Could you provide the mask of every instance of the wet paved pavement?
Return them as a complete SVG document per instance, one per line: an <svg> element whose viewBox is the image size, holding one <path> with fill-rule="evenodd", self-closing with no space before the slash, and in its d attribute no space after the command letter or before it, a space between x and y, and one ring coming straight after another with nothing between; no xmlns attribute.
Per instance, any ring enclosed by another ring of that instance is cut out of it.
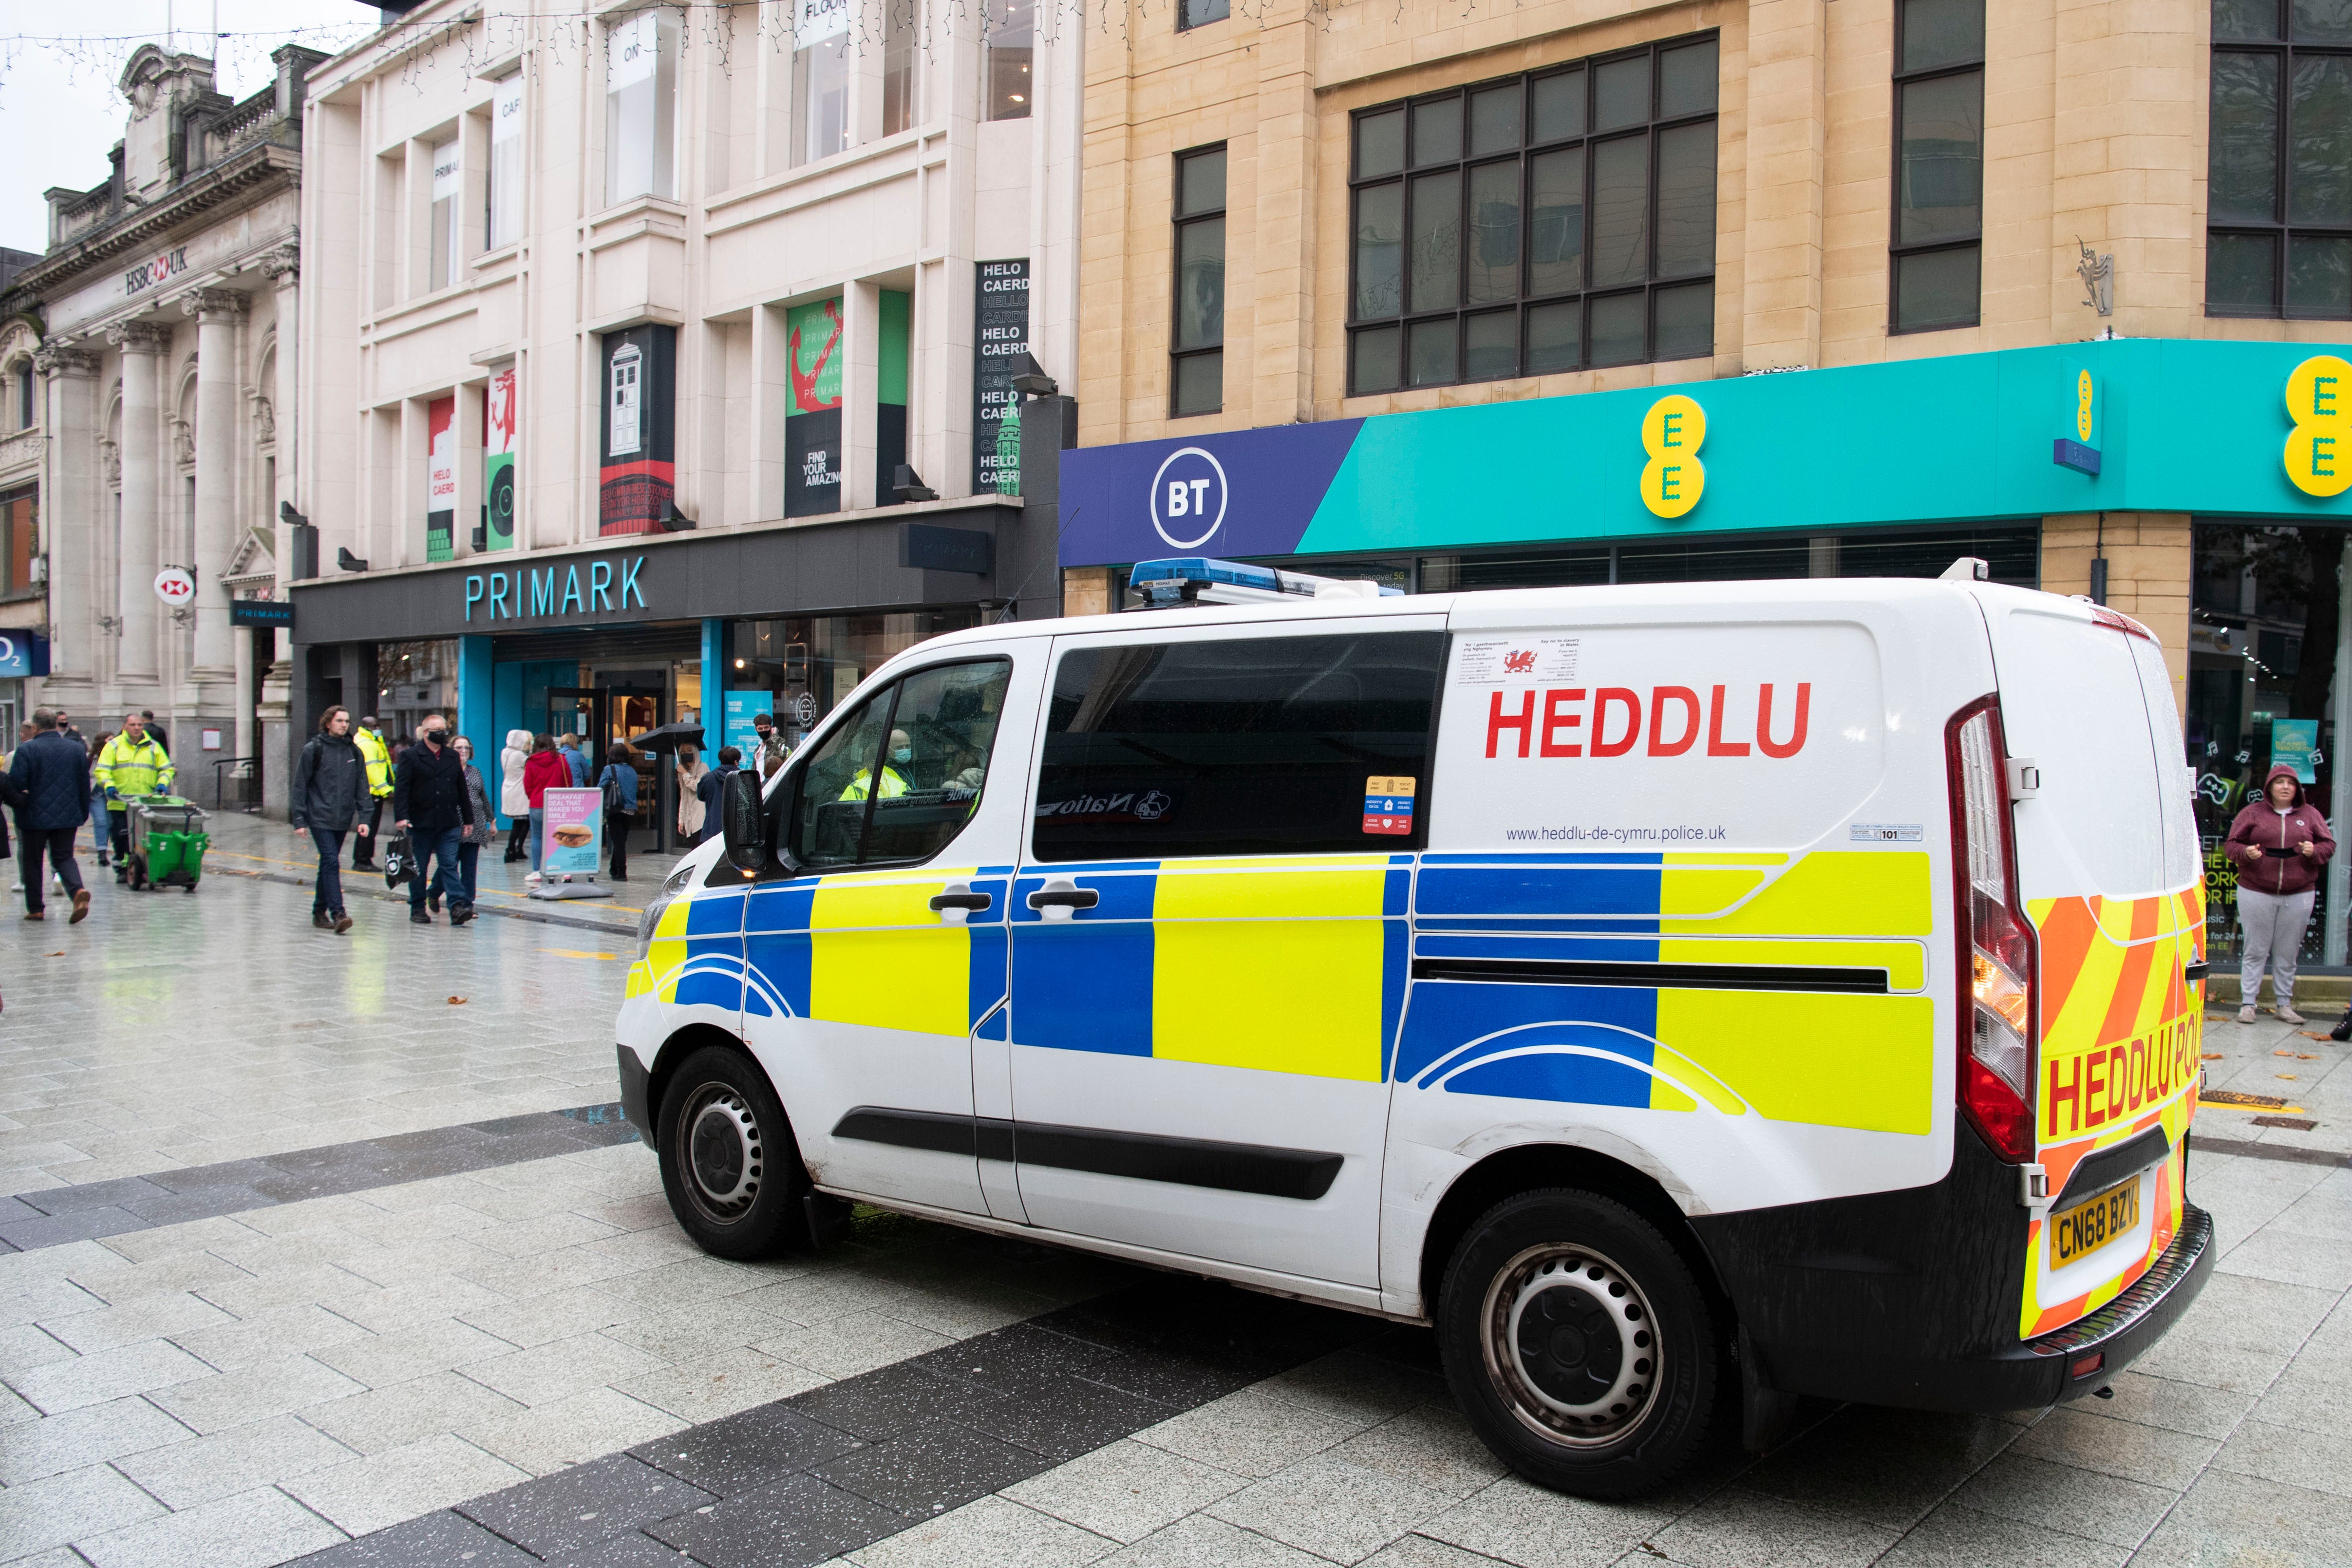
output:
<svg viewBox="0 0 2352 1568"><path fill-rule="evenodd" d="M1568 1500L1505 1477L1467 1433L1433 1373L1425 1334L1026 1245L874 1214L824 1257L744 1267L696 1254L667 1215L651 1154L634 1142L448 1170L374 1163L365 1185L100 1237L47 1236L0 1262L0 1560L67 1564L447 1563L797 1563L848 1548L858 1563L1380 1564L1384 1568L1591 1564L2352 1563L2352 1173L2326 1152L2352 1147L2352 1051L2271 1022L2208 1025L2213 1084L2288 1098L2319 1126L2303 1133L2217 1107L2200 1116L2190 1193L2214 1213L2225 1255L2202 1300L2105 1401L1983 1419L1826 1409L1761 1462L1726 1454L1664 1496L1613 1507ZM306 889L223 875L194 896L100 894L84 926L0 921L0 1191L81 1213L59 1189L245 1161L356 1171L347 1146L409 1138L407 1153L468 1142L437 1131L601 1104L613 1094L609 1023L629 944L622 935L503 918L421 931L392 905L353 906L362 927L341 941L308 929ZM291 833L253 828L222 846L260 862Z"/></svg>

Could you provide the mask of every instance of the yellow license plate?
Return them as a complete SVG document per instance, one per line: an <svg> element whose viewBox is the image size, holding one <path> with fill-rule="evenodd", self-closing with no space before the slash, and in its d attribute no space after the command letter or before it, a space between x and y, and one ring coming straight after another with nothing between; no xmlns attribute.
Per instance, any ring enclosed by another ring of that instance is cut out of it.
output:
<svg viewBox="0 0 2352 1568"><path fill-rule="evenodd" d="M2052 1215L2047 1222L2050 1266L2053 1269L2072 1264L2135 1230L2139 1218L2141 1182L2137 1177Z"/></svg>

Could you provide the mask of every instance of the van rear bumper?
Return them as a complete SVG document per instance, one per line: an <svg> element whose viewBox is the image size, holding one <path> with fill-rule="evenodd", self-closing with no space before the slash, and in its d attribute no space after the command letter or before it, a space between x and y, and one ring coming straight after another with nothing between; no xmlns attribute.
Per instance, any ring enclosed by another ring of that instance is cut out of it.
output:
<svg viewBox="0 0 2352 1568"><path fill-rule="evenodd" d="M2213 1226L2208 1212L2185 1205L2181 1226L2173 1242L2141 1278L2105 1306L2059 1331L1997 1352L1935 1358L1843 1353L1814 1346L1759 1346L1768 1383L1778 1389L1819 1397L1935 1411L1984 1413L2036 1408L2081 1396L2104 1386L2158 1341L2200 1292L2214 1265Z"/></svg>

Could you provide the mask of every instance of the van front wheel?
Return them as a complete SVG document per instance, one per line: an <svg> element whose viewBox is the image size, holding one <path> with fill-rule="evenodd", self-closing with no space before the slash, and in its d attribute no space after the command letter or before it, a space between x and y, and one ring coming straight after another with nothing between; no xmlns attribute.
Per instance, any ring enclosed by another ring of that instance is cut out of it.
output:
<svg viewBox="0 0 2352 1568"><path fill-rule="evenodd" d="M672 1076L656 1121L660 1169L668 1202L683 1230L706 1252L739 1261L763 1258L785 1250L806 1233L801 1201L810 1186L784 1111L761 1069L741 1052L708 1045L693 1051Z"/></svg>
<svg viewBox="0 0 2352 1568"><path fill-rule="evenodd" d="M1708 1436L1717 1378L1717 1333L1708 1304L1686 1264L1655 1226L1609 1197L1570 1189L1546 1189L1509 1198L1483 1215L1459 1243L1444 1278L1437 1315L1439 1347L1450 1385L1470 1423L1497 1457L1532 1481L1577 1495L1602 1499L1629 1497L1664 1485L1690 1461Z"/></svg>

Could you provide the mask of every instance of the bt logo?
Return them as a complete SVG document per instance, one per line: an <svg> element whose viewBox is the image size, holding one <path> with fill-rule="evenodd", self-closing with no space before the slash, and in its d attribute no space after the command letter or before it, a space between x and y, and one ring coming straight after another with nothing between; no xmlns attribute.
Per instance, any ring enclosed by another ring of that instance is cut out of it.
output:
<svg viewBox="0 0 2352 1568"><path fill-rule="evenodd" d="M1213 455L1199 447L1186 447L1171 453L1160 467L1151 484L1149 503L1152 523L1160 537L1171 547L1187 550L1204 544L1219 531L1226 513L1229 488L1223 468Z"/></svg>

